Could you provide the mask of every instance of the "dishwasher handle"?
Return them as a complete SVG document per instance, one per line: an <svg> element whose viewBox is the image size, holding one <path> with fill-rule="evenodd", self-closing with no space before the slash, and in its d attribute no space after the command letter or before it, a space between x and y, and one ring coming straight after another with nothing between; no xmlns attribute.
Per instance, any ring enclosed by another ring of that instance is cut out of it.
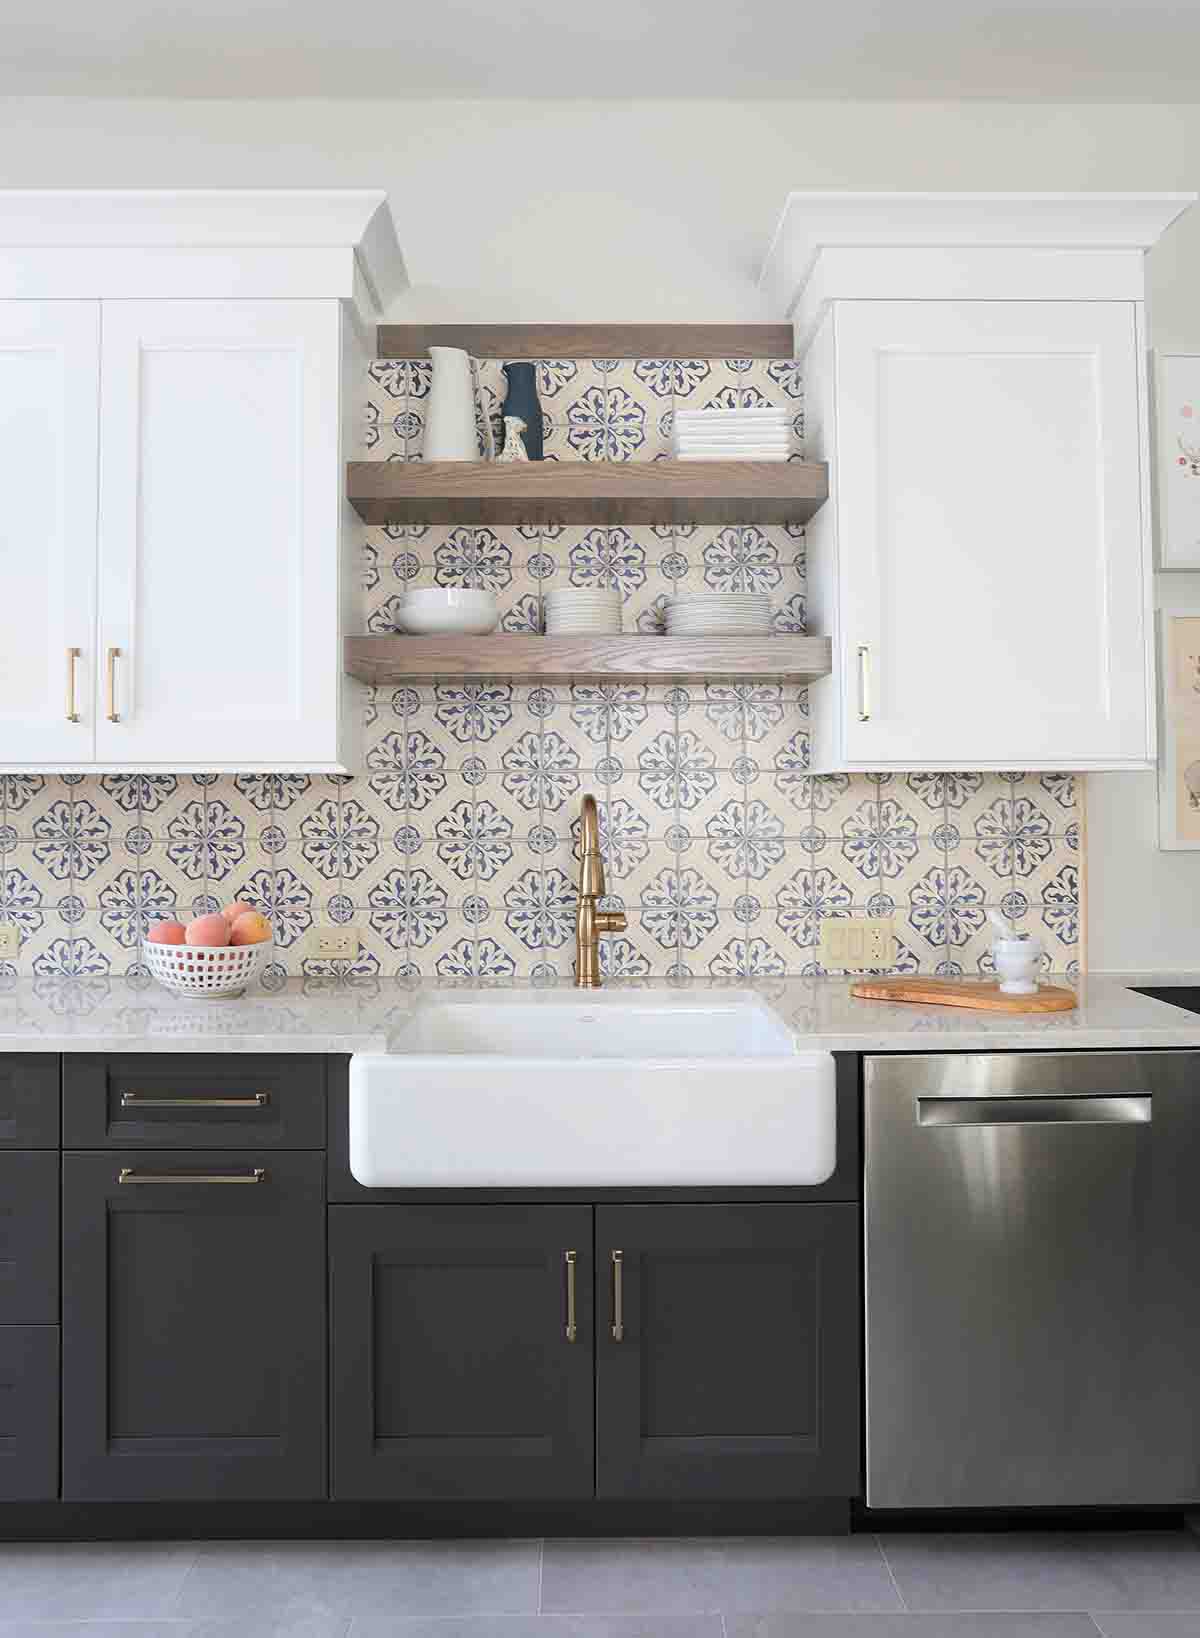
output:
<svg viewBox="0 0 1200 1638"><path fill-rule="evenodd" d="M1148 1093L1105 1096L1071 1096L1034 1094L998 1098L976 1097L920 1097L916 1100L918 1125L929 1127L948 1127L1053 1124L1146 1124L1152 1122L1152 1098Z"/></svg>

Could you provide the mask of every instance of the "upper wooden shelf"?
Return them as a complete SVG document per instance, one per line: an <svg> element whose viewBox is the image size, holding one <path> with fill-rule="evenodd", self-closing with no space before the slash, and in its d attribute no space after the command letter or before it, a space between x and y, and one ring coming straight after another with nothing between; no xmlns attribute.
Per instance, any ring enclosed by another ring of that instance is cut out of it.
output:
<svg viewBox="0 0 1200 1638"><path fill-rule="evenodd" d="M377 350L380 358L418 358L427 356L430 345L459 347L478 359L663 359L760 358L780 360L794 357L793 326L785 322L770 324L689 324L685 323L599 324L387 324L377 327Z"/></svg>
<svg viewBox="0 0 1200 1638"><path fill-rule="evenodd" d="M663 461L647 462L466 462L374 461L349 463L347 496L367 523L496 524L778 524L808 521L828 496L828 472L823 462Z"/></svg>
<svg viewBox="0 0 1200 1638"><path fill-rule="evenodd" d="M789 635L762 637L673 637L634 633L625 635L554 637L515 635L423 637L385 634L347 637L345 644L345 671L367 683L389 685L408 680L460 676L535 677L542 681L589 679L607 681L628 680L681 681L720 676L747 676L809 683L831 672L832 649L829 637Z"/></svg>

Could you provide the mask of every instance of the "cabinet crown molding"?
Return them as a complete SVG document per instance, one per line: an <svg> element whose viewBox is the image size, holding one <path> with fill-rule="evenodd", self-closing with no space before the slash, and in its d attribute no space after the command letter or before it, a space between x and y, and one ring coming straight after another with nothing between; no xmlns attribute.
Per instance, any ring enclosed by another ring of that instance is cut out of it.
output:
<svg viewBox="0 0 1200 1638"><path fill-rule="evenodd" d="M1198 196L1189 192L1120 193L980 192L850 192L821 190L792 192L786 197L759 280L778 312L791 316L825 251L834 250L870 251L881 260L894 251L1007 250L1086 252L1146 252Z"/></svg>
<svg viewBox="0 0 1200 1638"><path fill-rule="evenodd" d="M409 283L386 192L376 189L187 189L183 190L0 190L0 296L37 298L143 298L153 294L183 298L331 296L354 301L366 318L376 318Z"/></svg>

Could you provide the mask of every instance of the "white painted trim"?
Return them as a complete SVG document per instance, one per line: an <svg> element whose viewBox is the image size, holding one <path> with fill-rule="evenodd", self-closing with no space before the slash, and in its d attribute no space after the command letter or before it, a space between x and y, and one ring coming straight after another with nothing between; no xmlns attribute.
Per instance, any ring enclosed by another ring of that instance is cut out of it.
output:
<svg viewBox="0 0 1200 1638"><path fill-rule="evenodd" d="M1148 250L1198 195L1191 193L853 192L823 191L791 192L785 200L759 280L778 312L790 315L822 249L851 247L884 251L900 248Z"/></svg>
<svg viewBox="0 0 1200 1638"><path fill-rule="evenodd" d="M885 250L834 247L818 252L810 276L798 295L792 312L796 356L803 357L830 303L839 299L918 300L1027 300L1142 301L1144 296L1144 254L1138 250L1110 251L993 248L981 249L928 249L899 247Z"/></svg>
<svg viewBox="0 0 1200 1638"><path fill-rule="evenodd" d="M4 190L0 191L0 297L105 297L198 299L229 296L354 299L357 272L361 305L374 319L408 285L407 273L385 193L379 190Z"/></svg>

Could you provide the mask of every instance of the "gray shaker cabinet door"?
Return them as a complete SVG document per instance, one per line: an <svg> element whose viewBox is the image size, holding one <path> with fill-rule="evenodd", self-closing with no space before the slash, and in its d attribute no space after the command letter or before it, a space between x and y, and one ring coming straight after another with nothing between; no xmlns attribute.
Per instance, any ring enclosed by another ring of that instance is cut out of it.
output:
<svg viewBox="0 0 1200 1638"><path fill-rule="evenodd" d="M414 1500L505 1500L591 1497L593 1490L592 1212L590 1207L410 1206L331 1207L332 1488L335 1499ZM572 1282L575 1326L567 1336Z"/></svg>
<svg viewBox="0 0 1200 1638"><path fill-rule="evenodd" d="M63 1494L69 1500L316 1499L326 1494L324 1156L310 1153L141 1150L63 1156Z"/></svg>
<svg viewBox="0 0 1200 1638"><path fill-rule="evenodd" d="M600 1207L597 1213L597 1494L603 1497L842 1498L860 1493L859 1209L851 1204L750 1205Z"/></svg>

